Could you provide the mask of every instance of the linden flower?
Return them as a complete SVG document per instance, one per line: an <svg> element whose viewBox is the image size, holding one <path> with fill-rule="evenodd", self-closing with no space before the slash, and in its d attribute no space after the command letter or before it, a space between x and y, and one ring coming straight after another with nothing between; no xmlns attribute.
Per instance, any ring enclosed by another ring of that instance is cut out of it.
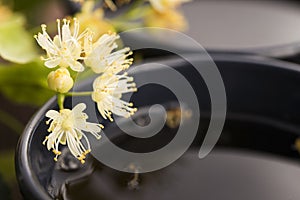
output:
<svg viewBox="0 0 300 200"><path fill-rule="evenodd" d="M185 19L185 18L182 13L176 10L173 10L171 9L166 12L158 12L155 10L150 10L145 17L144 21L146 26L151 27L158 27L172 29L180 31L184 31L187 29L188 25L188 24Z"/></svg>
<svg viewBox="0 0 300 200"><path fill-rule="evenodd" d="M113 26L104 18L104 9L100 8L95 9L95 1L85 1L82 5L81 13L80 11L77 15L76 13L76 18L81 22L80 31L82 31L86 29L87 28L93 32L93 41L95 41L101 37L99 36L101 36L109 31L110 31L114 32L115 30Z"/></svg>
<svg viewBox="0 0 300 200"><path fill-rule="evenodd" d="M116 44L116 40L119 39L119 35L113 33L108 34L104 34L94 43L92 43L90 39L86 38L85 43L85 49L86 57L84 61L86 65L90 67L96 73L110 72L116 74L123 70L127 69L132 64L133 60L132 58L128 59L127 57L132 54L129 48L124 48L117 51L113 51L119 46Z"/></svg>
<svg viewBox="0 0 300 200"><path fill-rule="evenodd" d="M46 51L48 58L42 58L45 62L45 66L49 68L53 68L59 65L61 67L65 68L70 67L74 71L80 72L84 70L83 65L78 61L84 58L80 56L83 52L82 47L80 40L85 37L90 33L86 30L79 35L79 22L74 18L74 29L72 35L70 28L70 20L63 19L63 24L61 28L60 21L61 20L57 20L58 35L55 36L52 41L46 30L46 25L41 25L42 29L42 33L37 33L39 34L34 36L40 46Z"/></svg>
<svg viewBox="0 0 300 200"><path fill-rule="evenodd" d="M97 102L97 106L100 113L104 119L108 119L113 122L111 115L113 112L114 114L128 118L135 113L137 109L132 107L133 104L124 101L120 99L124 93L133 92L137 91L136 85L133 82L133 77L128 77L126 72L122 75L108 74L104 74L94 80L93 86L94 92L93 90L92 97L93 101Z"/></svg>
<svg viewBox="0 0 300 200"><path fill-rule="evenodd" d="M192 0L149 0L149 1L154 9L158 12L164 12L169 10L170 9L174 9L179 6L183 3L191 1Z"/></svg>
<svg viewBox="0 0 300 200"><path fill-rule="evenodd" d="M84 164L86 156L91 150L90 144L86 136L83 131L92 133L98 140L102 137L97 133L101 132L102 125L85 121L88 117L83 111L86 107L85 103L80 103L71 110L67 109L63 109L58 112L54 110L50 110L46 113L46 117L51 118L45 123L49 124L50 122L50 126L48 130L50 133L45 139L43 143L45 145L47 145L47 149L50 150L52 149L53 153L56 154L54 160L57 161L58 156L62 153L59 150L59 144L67 145L73 155ZM83 139L86 141L87 147L82 144L81 139Z"/></svg>

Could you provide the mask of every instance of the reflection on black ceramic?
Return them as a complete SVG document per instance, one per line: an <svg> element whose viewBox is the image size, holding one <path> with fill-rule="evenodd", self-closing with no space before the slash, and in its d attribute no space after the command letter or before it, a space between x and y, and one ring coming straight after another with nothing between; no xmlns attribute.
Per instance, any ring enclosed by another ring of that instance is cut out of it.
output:
<svg viewBox="0 0 300 200"><path fill-rule="evenodd" d="M201 129L192 147L178 161L163 169L155 172L139 174L122 173L105 166L93 159L88 160L92 165L92 169L86 169L84 176L78 177L68 177L62 185L58 196L62 199L104 199L127 200L135 199L150 200L154 198L159 200L172 199L250 199L271 199L278 200L283 199L289 194L299 197L300 195L297 184L300 177L300 167L299 163L269 155L261 155L258 153L251 153L243 151L235 151L222 148L218 148L214 151L206 158L201 161L198 157L198 147L205 131ZM250 148L267 152L278 151L274 153L297 158L297 154L291 147L296 135L292 133L270 126L253 122L244 121L228 120L221 138L219 142L219 147L226 146L235 147ZM127 138L119 141L117 144L128 150L139 152L151 147L147 147L147 143L142 144L138 143ZM161 143L168 143L176 133L176 129L171 129L166 127L159 133L162 137L148 143L158 145ZM205 119L200 126L207 127L207 122ZM271 188L280 188L278 192L276 191L270 192ZM57 174L53 174L53 179L58 179ZM285 184L281 183L295 183L295 185ZM138 173L138 166L131 166L137 169ZM276 180L280 178L281 181Z"/></svg>
<svg viewBox="0 0 300 200"><path fill-rule="evenodd" d="M68 149L64 150L58 162L54 163L52 153L47 151L42 144L47 128L45 124L46 120L43 116L46 110L55 106L54 100L50 101L36 116L27 128L20 142L17 157L17 169L20 186L25 197L29 199L50 199L55 197L61 199L145 199L219 199L228 200L251 199L264 200L268 199L281 200L288 196L292 199L299 199L300 195L298 188L300 180L300 164L298 152L293 148L293 143L299 135L300 125L300 91L298 87L300 83L300 66L254 57L248 57L221 55L212 55L223 77L228 99L228 114L223 132L216 148L209 156L202 160L198 159L197 154L209 122L210 100L205 83L192 67L184 61L176 58L163 61L171 65L177 70L188 78L198 97L201 110L200 126L197 137L188 151L177 161L164 169L154 172L142 174L137 174L140 168L133 163L130 167L136 170L136 174L118 172L103 165L91 156L88 157L86 164L82 165L76 160L69 156ZM176 119L177 102L173 94L165 88L157 85L148 85L140 88L131 98L142 111L144 107L158 103L162 104L173 116L169 118L170 122L155 136L145 139L139 139L127 136L113 124L106 124L106 132L115 136L113 142L124 149L136 152L148 152L162 147L172 140L177 131ZM158 67L135 73L138 85L138 78L146 78L152 73L162 73ZM147 113L139 113L134 120L139 124L148 124ZM187 126L194 121L191 112L184 121L183 125ZM200 55L190 56L198 62L206 64Z"/></svg>

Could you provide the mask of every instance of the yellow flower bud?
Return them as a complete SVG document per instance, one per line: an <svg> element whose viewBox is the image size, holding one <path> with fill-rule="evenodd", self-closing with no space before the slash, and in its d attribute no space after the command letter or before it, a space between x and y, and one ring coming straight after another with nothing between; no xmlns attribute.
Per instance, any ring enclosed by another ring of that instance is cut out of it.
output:
<svg viewBox="0 0 300 200"><path fill-rule="evenodd" d="M60 68L56 70L49 73L48 78L48 87L52 90L62 93L67 93L73 86L73 80L70 75L69 71L65 68Z"/></svg>

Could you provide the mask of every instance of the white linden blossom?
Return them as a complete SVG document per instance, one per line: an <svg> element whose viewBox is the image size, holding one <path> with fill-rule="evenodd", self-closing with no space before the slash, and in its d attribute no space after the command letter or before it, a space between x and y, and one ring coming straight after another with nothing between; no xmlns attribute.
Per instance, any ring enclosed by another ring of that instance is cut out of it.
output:
<svg viewBox="0 0 300 200"><path fill-rule="evenodd" d="M169 9L173 9L179 6L183 3L189 2L192 0L149 0L149 1L154 9L158 12L164 12L168 10Z"/></svg>
<svg viewBox="0 0 300 200"><path fill-rule="evenodd" d="M133 82L133 77L129 77L126 72L123 75L107 74L106 73L96 78L93 84L93 90L92 97L93 101L97 102L97 106L100 113L104 119L108 119L113 122L112 116L111 118L112 113L117 115L122 116L127 118L134 114L137 110L136 108L133 108L133 103L126 102L123 100L121 100L122 94L124 93L137 91L136 85Z"/></svg>
<svg viewBox="0 0 300 200"><path fill-rule="evenodd" d="M46 117L50 118L46 123L51 125L48 130L50 133L45 139L43 143L45 145L47 145L48 150L52 150L56 155L54 159L56 162L58 157L61 153L59 150L59 144L67 145L73 155L84 164L86 156L91 150L90 145L87 137L83 131L92 133L98 140L102 137L97 133L100 133L103 127L101 124L91 123L86 121L88 117L86 113L82 111L86 109L86 105L84 103L80 103L71 110L67 109L63 109L58 112L54 110L50 110L46 113ZM87 147L82 144L81 139L83 139L86 141Z"/></svg>
<svg viewBox="0 0 300 200"><path fill-rule="evenodd" d="M42 33L37 33L39 34L34 36L40 46L46 51L48 58L42 58L45 62L45 66L49 68L53 68L59 66L65 68L69 67L75 71L80 72L84 70L83 66L79 60L85 59L81 56L83 52L82 47L80 40L92 33L87 30L83 31L79 36L79 24L78 20L74 19L74 28L73 33L71 33L70 26L70 20L63 19L63 24L61 28L60 20L57 20L58 35L55 36L52 41L46 30L46 24L41 25L42 29Z"/></svg>
<svg viewBox="0 0 300 200"><path fill-rule="evenodd" d="M87 37L85 39L85 44L84 46L86 57L84 61L86 65L90 67L96 73L103 73L103 72L116 74L123 70L128 69L134 60L131 58L126 58L130 55L133 55L129 48L124 48L117 51L113 51L119 46L116 44L116 40L119 39L119 35L112 33L108 34L104 34L94 43L92 43L92 39Z"/></svg>

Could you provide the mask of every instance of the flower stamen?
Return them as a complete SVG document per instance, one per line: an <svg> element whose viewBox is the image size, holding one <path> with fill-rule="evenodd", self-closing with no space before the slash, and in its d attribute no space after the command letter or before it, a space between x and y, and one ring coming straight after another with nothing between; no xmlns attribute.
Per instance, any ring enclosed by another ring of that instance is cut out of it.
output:
<svg viewBox="0 0 300 200"><path fill-rule="evenodd" d="M87 122L85 120L88 118L87 114L82 112L86 107L85 103L80 103L71 110L67 109L60 110L60 112L54 111L56 110L51 110L46 113L46 117L51 118L46 122L51 123L48 130L50 133L43 142L44 145L47 145L48 150L52 149L52 151L55 155L54 159L56 162L61 153L58 146L61 144L65 144L69 147L70 151L73 155L75 157L83 163L86 156L91 150L90 144L88 139L84 132L89 132L93 135L98 139L102 138L99 133L100 133L103 127L103 125ZM81 139L85 139L86 146L82 143Z"/></svg>

